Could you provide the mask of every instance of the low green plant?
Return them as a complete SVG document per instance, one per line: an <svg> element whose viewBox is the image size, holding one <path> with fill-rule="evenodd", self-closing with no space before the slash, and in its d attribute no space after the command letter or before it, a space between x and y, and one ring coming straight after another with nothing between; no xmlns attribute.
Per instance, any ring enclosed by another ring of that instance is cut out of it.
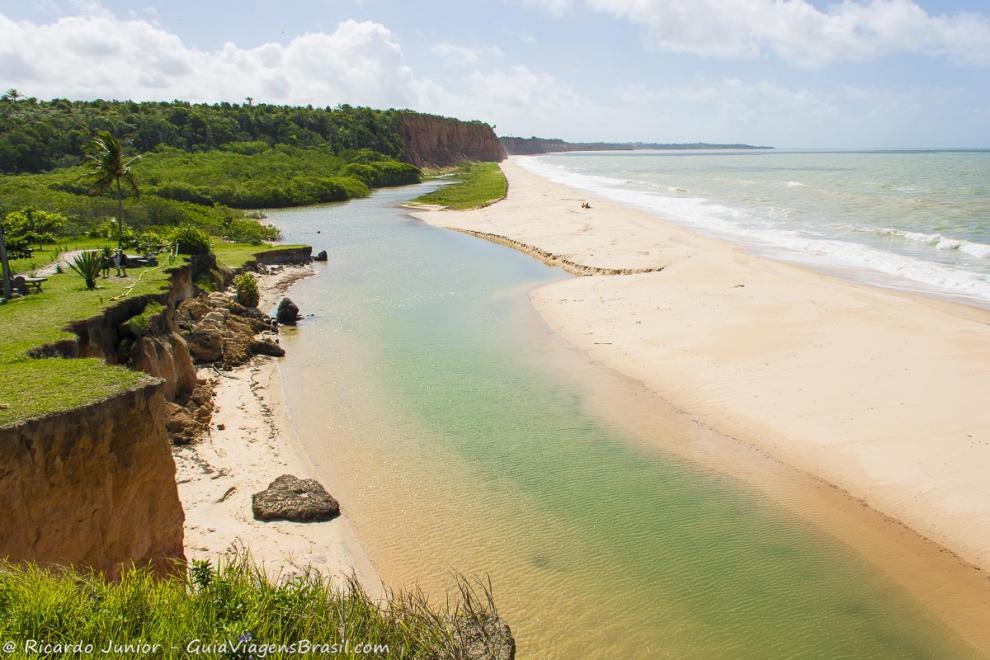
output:
<svg viewBox="0 0 990 660"><path fill-rule="evenodd" d="M256 278L250 273L243 273L235 279L236 300L240 304L246 307L252 308L257 306L259 302L259 292Z"/></svg>
<svg viewBox="0 0 990 660"><path fill-rule="evenodd" d="M487 581L457 579L457 590L443 603L432 603L420 592L388 592L381 600L368 595L355 578L339 583L313 570L296 576L270 577L244 557L216 566L200 560L173 577L158 578L147 568L126 568L117 580L107 581L97 573L0 563L0 640L43 639L47 642L82 642L103 650L109 644L122 645L144 643L161 648L155 657L185 657L209 646L227 645L227 652L207 653L207 657L288 657L293 655L354 657L443 658L498 657L504 638L491 633L498 616ZM289 645L304 643L319 645L308 653L289 650Z"/></svg>
<svg viewBox="0 0 990 660"><path fill-rule="evenodd" d="M196 227L189 225L179 226L172 234L171 239L176 246L179 254L197 255L210 253L210 236L204 231Z"/></svg>
<svg viewBox="0 0 990 660"><path fill-rule="evenodd" d="M96 281L99 277L103 268L103 259L97 251L87 250L76 256L73 261L69 264L72 269L83 278L87 289L92 290L96 288Z"/></svg>

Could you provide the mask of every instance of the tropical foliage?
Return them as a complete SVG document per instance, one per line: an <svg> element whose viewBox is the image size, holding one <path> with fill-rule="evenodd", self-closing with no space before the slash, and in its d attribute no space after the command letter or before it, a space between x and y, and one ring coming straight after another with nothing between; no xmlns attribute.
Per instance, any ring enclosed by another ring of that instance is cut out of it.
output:
<svg viewBox="0 0 990 660"><path fill-rule="evenodd" d="M135 198L139 197L140 193L133 167L141 156L136 156L128 158L124 156L124 151L120 142L109 131L101 131L91 140L85 159L86 172L83 177L94 195L104 195L110 191L117 200L117 236L118 248L123 249L123 233L124 225L123 210L124 188Z"/></svg>
<svg viewBox="0 0 990 660"><path fill-rule="evenodd" d="M368 149L400 160L404 154L403 142L393 128L394 112L345 105L324 108L220 103L211 105L182 102L72 101L61 99L47 101L25 98L15 90L10 90L0 101L0 173L40 172L82 163L92 135L107 130L137 154L151 151L162 145L193 152L208 151L232 143L241 143L240 149L250 149L245 143L268 146L277 145L318 148L339 154L350 149Z"/></svg>
<svg viewBox="0 0 990 660"><path fill-rule="evenodd" d="M81 276L84 280L87 289L92 290L96 288L96 281L99 277L104 266L104 257L98 252L94 250L90 250L79 253L69 265L71 269Z"/></svg>

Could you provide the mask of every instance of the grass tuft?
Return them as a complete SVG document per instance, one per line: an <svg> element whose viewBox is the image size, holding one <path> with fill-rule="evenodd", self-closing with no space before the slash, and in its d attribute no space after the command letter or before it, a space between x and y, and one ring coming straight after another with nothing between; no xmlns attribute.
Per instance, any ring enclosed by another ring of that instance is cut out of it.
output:
<svg viewBox="0 0 990 660"><path fill-rule="evenodd" d="M345 646L340 658L372 655L408 658L437 658L496 657L495 648L506 640L487 633L498 616L488 582L457 579L457 592L441 606L431 604L421 592L388 592L381 602L371 598L353 577L342 585L313 570L296 576L270 578L245 556L215 566L195 561L186 575L157 580L149 569L135 568L124 571L118 581L112 583L93 573L0 564L0 639L22 644L31 639L53 643L90 643L100 650L111 644L159 644L159 657L186 657L192 644L242 646L232 653L208 653L206 657L283 657L288 646L306 640L313 644ZM369 645L370 653L358 652L358 644ZM251 652L250 644L266 647Z"/></svg>

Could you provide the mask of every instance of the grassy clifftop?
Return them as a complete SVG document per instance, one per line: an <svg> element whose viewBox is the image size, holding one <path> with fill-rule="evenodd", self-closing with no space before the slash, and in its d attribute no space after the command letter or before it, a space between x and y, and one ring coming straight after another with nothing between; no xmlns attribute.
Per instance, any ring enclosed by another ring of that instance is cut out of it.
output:
<svg viewBox="0 0 990 660"><path fill-rule="evenodd" d="M99 316L107 309L128 299L165 293L170 283L169 266L128 270L130 277L100 279L96 290L87 290L81 278L71 271L51 275L44 284L44 291L12 300L0 306L0 372L0 427L28 418L67 410L92 403L124 391L146 380L146 374L123 367L109 365L98 359L32 358L29 352L42 346L76 338L69 328L71 323ZM211 247L220 263L231 268L239 268L256 253L267 250L294 249L293 245L259 245L217 242ZM182 266L185 259L181 257L172 267Z"/></svg>
<svg viewBox="0 0 990 660"><path fill-rule="evenodd" d="M507 193L507 181L498 164L490 162L475 162L463 164L452 176L455 183L443 186L432 192L417 198L415 202L442 206L449 209L462 210L482 207L503 199Z"/></svg>

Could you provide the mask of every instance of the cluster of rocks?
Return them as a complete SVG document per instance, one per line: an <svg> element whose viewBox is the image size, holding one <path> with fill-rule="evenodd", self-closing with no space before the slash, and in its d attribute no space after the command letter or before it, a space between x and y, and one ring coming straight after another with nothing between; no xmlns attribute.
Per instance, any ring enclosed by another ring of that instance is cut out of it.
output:
<svg viewBox="0 0 990 660"><path fill-rule="evenodd" d="M261 355L278 357L285 354L277 339L278 321L270 318L255 308L248 308L238 304L232 295L219 291L183 300L176 308L175 321L193 362L229 369L245 363L254 356ZM166 404L166 427L173 442L177 444L188 444L207 432L214 408L212 385L199 379L190 392ZM299 317L299 310L290 300L283 299L278 315L281 322L294 325Z"/></svg>
<svg viewBox="0 0 990 660"><path fill-rule="evenodd" d="M255 355L283 356L285 351L278 344L276 326L270 318L256 309L242 306L227 294L215 292L207 295L188 299L179 304L176 313L176 321L187 344L193 360L198 363L210 363L223 368L229 368L242 364Z"/></svg>
<svg viewBox="0 0 990 660"><path fill-rule="evenodd" d="M166 402L166 429L173 443L178 444L188 444L207 432L214 408L212 387L205 381L200 380L189 396L180 402Z"/></svg>

